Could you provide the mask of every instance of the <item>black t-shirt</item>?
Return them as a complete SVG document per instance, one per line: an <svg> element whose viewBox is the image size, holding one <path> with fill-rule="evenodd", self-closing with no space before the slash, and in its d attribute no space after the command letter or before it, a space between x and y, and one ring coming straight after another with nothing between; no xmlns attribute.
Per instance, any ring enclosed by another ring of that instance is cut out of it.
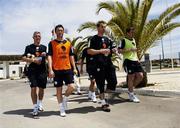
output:
<svg viewBox="0 0 180 128"><path fill-rule="evenodd" d="M90 41L89 48L92 49L99 50L104 48L105 49L109 49L111 50L111 54L110 54L107 56L106 56L103 54L98 54L93 56L94 59L96 64L100 66L111 65L112 65L111 57L112 55L112 49L116 47L115 43L112 42L109 38L105 37L106 36L101 37L97 35L96 35L92 37Z"/></svg>
<svg viewBox="0 0 180 128"><path fill-rule="evenodd" d="M32 73L36 72L34 73L39 73L46 72L46 65L45 58L46 58L45 56L41 56L41 55L44 51L46 54L46 48L47 50L46 46L45 46L41 44L39 46L33 45L35 44L31 44L27 46L26 45L25 51L23 55L24 56L28 57L29 53L30 55L34 55L36 57L42 57L42 61L40 65L37 64L32 62L29 66L28 69L29 73L33 72Z"/></svg>
<svg viewBox="0 0 180 128"><path fill-rule="evenodd" d="M94 62L93 58L94 60L93 56L88 54L87 52L88 48L85 48L82 53L81 58L82 60L86 59L86 69L89 70L87 69L93 67L93 60Z"/></svg>

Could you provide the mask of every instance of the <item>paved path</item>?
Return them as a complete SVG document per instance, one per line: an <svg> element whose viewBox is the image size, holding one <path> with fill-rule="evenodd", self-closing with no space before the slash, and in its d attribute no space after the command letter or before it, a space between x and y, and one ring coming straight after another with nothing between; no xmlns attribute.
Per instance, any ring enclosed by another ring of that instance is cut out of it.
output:
<svg viewBox="0 0 180 128"><path fill-rule="evenodd" d="M129 102L128 97L126 93L113 95L116 96L108 102L110 102L112 111L110 113L102 112L97 103L93 103L87 100L87 95L86 90L82 96L74 95L70 97L69 102L69 108L68 112L67 117L64 118L59 116L59 111L55 96L54 95L56 89L49 85L45 92L44 104L45 112L40 114L40 119L33 119L30 113L32 108L30 96L30 89L27 83L24 83L24 80L8 80L6 81L0 81L0 128L55 128L59 127L64 128L179 128L180 124L179 120L180 118L180 108L179 110L180 102L180 98L176 98L172 97L169 98L161 97L139 96L141 103L137 104ZM81 81L84 82L84 85L88 85L87 81Z"/></svg>

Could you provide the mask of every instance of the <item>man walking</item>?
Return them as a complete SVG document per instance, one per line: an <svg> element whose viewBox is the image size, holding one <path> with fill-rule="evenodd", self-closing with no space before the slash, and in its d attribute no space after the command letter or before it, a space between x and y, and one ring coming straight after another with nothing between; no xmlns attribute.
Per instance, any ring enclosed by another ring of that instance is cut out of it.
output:
<svg viewBox="0 0 180 128"><path fill-rule="evenodd" d="M121 44L118 49L119 53L122 53L123 55L124 62L123 64L124 68L127 73L127 77L128 91L130 101L137 103L141 102L140 101L135 95L133 92L133 88L135 87L142 81L143 77L143 70L141 66L138 58L137 53L136 43L134 37L134 28L132 27L126 29L126 34L127 34L125 38L123 39L122 40Z"/></svg>
<svg viewBox="0 0 180 128"><path fill-rule="evenodd" d="M115 66L114 68L111 58L112 54L115 50L115 45L110 39L105 36L103 36L105 31L106 23L103 21L99 21L97 24L97 31L98 31L97 35L93 36L90 41L88 49L88 54L92 55L93 57L93 66L94 64L95 68L93 68L93 75L95 78L96 83L99 90L99 95L101 102L101 106L102 110L106 112L110 112L109 104L106 102L105 97L105 79L107 82L107 86L106 90L107 92L112 91L114 91L116 87L117 81L115 70Z"/></svg>
<svg viewBox="0 0 180 128"><path fill-rule="evenodd" d="M45 63L46 55L46 46L40 44L41 38L41 33L37 31L35 31L33 35L33 37L34 43L27 46L26 45L25 51L23 55L22 60L27 61L25 62L30 63L28 67L28 71L27 76L30 82L31 92L31 96L32 102L34 106L32 114L34 115L32 116L36 116L38 115L38 111L43 111L42 102L44 94L44 89L46 88L47 78L46 67Z"/></svg>
<svg viewBox="0 0 180 128"><path fill-rule="evenodd" d="M48 61L49 77L54 77L54 85L56 88L57 95L57 99L59 104L60 110L60 116L65 117L66 115L65 111L67 108L67 104L68 96L74 91L73 82L74 84L73 73L74 70L75 75L77 73L76 69L75 64L73 53L73 49L71 43L63 38L64 31L64 27L61 25L57 25L55 28L55 33L57 37L55 40L50 41L49 45L48 46ZM66 90L63 98L62 94L62 89L63 83L64 81L67 86L67 90ZM72 69L72 67L73 68L73 72Z"/></svg>

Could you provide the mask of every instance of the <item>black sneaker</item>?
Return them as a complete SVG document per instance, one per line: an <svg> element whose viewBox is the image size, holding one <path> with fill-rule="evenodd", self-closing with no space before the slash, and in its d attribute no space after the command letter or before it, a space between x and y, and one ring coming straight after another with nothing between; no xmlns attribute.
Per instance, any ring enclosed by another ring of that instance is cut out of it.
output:
<svg viewBox="0 0 180 128"><path fill-rule="evenodd" d="M108 104L104 104L106 105L102 105L102 107L101 107L103 111L108 112L110 112L111 111Z"/></svg>

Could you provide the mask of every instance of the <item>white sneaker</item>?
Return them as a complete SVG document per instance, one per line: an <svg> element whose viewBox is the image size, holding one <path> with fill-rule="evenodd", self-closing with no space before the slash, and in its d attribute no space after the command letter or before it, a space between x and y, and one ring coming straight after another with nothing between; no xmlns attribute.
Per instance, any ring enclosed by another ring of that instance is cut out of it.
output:
<svg viewBox="0 0 180 128"><path fill-rule="evenodd" d="M42 106L43 105L39 106L38 105L38 110L39 112L43 112L44 110Z"/></svg>
<svg viewBox="0 0 180 128"><path fill-rule="evenodd" d="M95 92L92 92L91 99L95 104L97 101L96 97Z"/></svg>
<svg viewBox="0 0 180 128"><path fill-rule="evenodd" d="M33 110L32 115L34 116L38 116L39 112L38 114L38 108L36 106Z"/></svg>
<svg viewBox="0 0 180 128"><path fill-rule="evenodd" d="M135 103L139 103L141 101L136 97L137 96L132 93L129 93L129 97L130 101L134 102Z"/></svg>
<svg viewBox="0 0 180 128"><path fill-rule="evenodd" d="M64 97L62 103L64 107L65 111L66 110L68 109L67 102L67 98Z"/></svg>
<svg viewBox="0 0 180 128"><path fill-rule="evenodd" d="M60 115L61 117L65 117L66 116L65 109L63 103L60 105Z"/></svg>

